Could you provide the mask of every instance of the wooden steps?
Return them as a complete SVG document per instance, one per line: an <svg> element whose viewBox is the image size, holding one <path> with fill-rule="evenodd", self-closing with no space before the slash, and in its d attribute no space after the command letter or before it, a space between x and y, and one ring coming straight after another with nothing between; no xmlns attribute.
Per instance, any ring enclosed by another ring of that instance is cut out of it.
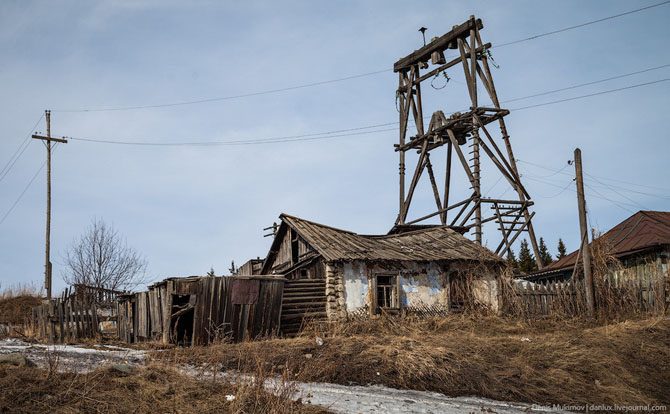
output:
<svg viewBox="0 0 670 414"><path fill-rule="evenodd" d="M285 283L282 303L281 326L281 330L284 336L294 336L299 332L305 323L314 320L325 320L327 316L326 313L326 303L325 280L321 279L304 279L302 280L290 280Z"/></svg>

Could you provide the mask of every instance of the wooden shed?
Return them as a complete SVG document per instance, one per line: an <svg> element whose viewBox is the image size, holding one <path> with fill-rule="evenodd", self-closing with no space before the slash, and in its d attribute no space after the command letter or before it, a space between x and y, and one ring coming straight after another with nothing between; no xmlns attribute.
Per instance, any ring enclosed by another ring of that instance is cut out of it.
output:
<svg viewBox="0 0 670 414"><path fill-rule="evenodd" d="M228 340L239 341L273 335L279 330L284 278L276 275L271 276L255 275L254 276L206 277L197 276L180 278L169 278L148 287L148 291L121 296L118 305L118 333L121 340L128 342L138 342L152 340L183 345L205 345L216 340Z"/></svg>

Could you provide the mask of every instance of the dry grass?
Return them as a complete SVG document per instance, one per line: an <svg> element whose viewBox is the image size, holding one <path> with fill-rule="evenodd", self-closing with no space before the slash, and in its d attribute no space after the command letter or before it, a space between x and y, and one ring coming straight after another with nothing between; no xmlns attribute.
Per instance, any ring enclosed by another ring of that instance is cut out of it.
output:
<svg viewBox="0 0 670 414"><path fill-rule="evenodd" d="M161 366L155 365L140 369L128 375L104 367L88 374L62 373L58 374L34 368L0 367L0 412L27 413L47 412L60 413L209 413L316 413L325 411L292 401L284 395L274 395L267 392L260 386L252 384L242 384L232 385L228 382L218 379L197 380ZM232 395L234 399L227 398Z"/></svg>
<svg viewBox="0 0 670 414"><path fill-rule="evenodd" d="M253 371L260 363L268 370L279 372L288 370L294 380L329 382L344 384L382 384L396 388L437 391L451 396L474 395L503 400L535 403L582 404L626 404L670 403L670 319L649 319L598 326L593 322L574 320L545 320L532 323L489 316L480 317L452 316L451 317L419 320L394 318L350 323L330 330L293 339L278 339L237 344L221 344L203 348L177 349L154 356L175 363L204 364L221 368ZM315 340L316 334L325 339L321 347Z"/></svg>
<svg viewBox="0 0 670 414"><path fill-rule="evenodd" d="M30 317L32 308L39 305L43 299L40 291L32 285L21 285L19 286L6 288L0 291L0 324L23 324Z"/></svg>

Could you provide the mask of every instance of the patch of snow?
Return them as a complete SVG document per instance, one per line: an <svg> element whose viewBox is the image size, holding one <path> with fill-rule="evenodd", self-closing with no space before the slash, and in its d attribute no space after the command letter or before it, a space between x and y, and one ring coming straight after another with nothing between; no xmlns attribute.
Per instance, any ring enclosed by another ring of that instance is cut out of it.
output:
<svg viewBox="0 0 670 414"><path fill-rule="evenodd" d="M535 412L544 411L527 404L511 403L476 397L449 397L439 393L422 391L406 390L400 390L378 385L370 386L351 386L323 383L298 383L294 384L299 388L295 398L301 398L303 402L322 406L336 413L432 413L457 413L492 412L503 414Z"/></svg>
<svg viewBox="0 0 670 414"><path fill-rule="evenodd" d="M39 366L44 367L56 363L58 371L68 371L85 372L90 371L105 363L116 363L121 362L135 364L142 363L146 355L146 352L126 348L116 347L112 350L90 348L73 345L55 345L33 344L15 339L0 340L0 354L19 352L23 354Z"/></svg>

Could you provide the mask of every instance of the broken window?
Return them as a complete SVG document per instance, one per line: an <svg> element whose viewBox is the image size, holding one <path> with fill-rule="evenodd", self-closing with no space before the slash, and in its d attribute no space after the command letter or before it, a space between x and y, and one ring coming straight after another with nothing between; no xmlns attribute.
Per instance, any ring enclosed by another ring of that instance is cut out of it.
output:
<svg viewBox="0 0 670 414"><path fill-rule="evenodd" d="M397 276L391 275L378 275L376 278L376 302L377 308L384 309L396 309L400 307L399 304L398 293Z"/></svg>

